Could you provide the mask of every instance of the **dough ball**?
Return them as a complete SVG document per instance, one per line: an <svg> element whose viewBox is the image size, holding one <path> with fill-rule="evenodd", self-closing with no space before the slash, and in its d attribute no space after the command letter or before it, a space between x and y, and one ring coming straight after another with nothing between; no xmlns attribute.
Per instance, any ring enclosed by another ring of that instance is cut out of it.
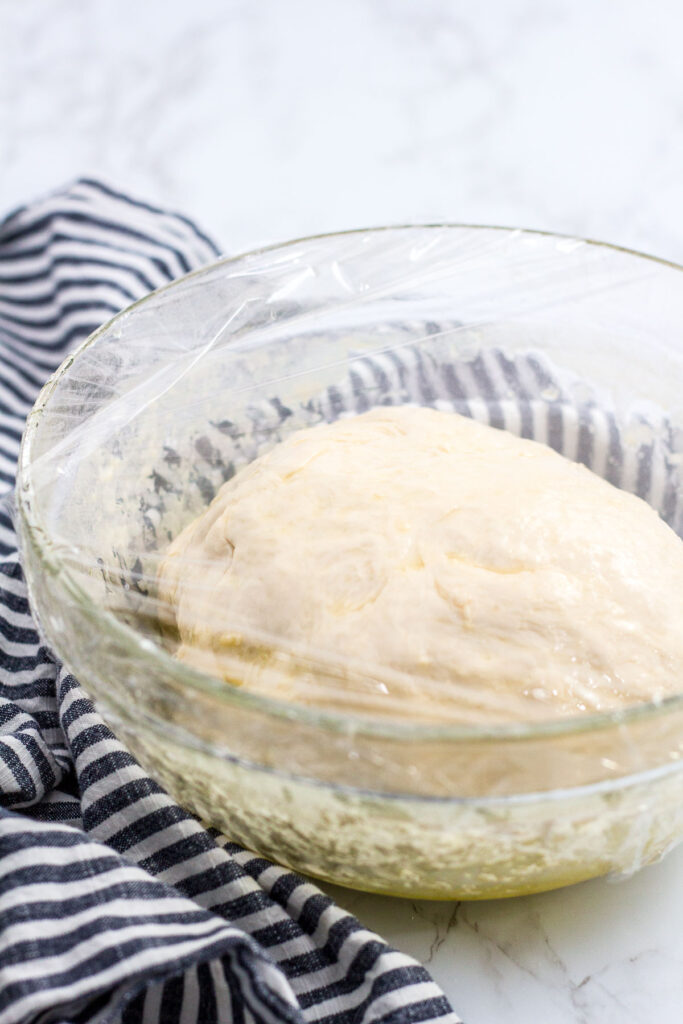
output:
<svg viewBox="0 0 683 1024"><path fill-rule="evenodd" d="M210 506L175 539L160 571L160 597L174 608L182 659L223 679L278 698L404 718L488 723L590 713L663 697L676 691L683 662L683 543L645 502L616 488L546 447L451 413L407 406L387 407L295 433L227 481Z"/></svg>

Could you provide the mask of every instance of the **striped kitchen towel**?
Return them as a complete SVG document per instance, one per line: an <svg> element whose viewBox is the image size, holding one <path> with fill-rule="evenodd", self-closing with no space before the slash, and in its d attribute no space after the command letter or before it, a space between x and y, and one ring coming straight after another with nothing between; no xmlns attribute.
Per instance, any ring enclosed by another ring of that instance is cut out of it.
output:
<svg viewBox="0 0 683 1024"><path fill-rule="evenodd" d="M364 1024L459 1020L423 967L391 948L307 881L246 851L204 828L147 776L104 724L87 696L44 646L30 612L11 517L11 491L24 420L42 384L73 347L124 305L218 255L215 245L189 219L132 199L96 181L82 179L69 188L12 214L0 226L0 486L6 495L0 506L0 1024L38 1022L180 1024L305 1022Z"/></svg>

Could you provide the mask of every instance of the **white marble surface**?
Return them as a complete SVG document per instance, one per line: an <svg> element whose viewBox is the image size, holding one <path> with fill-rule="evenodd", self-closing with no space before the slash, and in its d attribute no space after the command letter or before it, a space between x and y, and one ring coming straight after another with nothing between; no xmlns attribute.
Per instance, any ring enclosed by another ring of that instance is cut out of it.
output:
<svg viewBox="0 0 683 1024"><path fill-rule="evenodd" d="M683 847L663 861L619 882L602 879L546 894L509 900L461 903L411 902L356 893L330 886L325 888L335 899L395 945L425 963L467 1024L655 1024L679 1024L683 1018L683 931L680 926L683 903Z"/></svg>
<svg viewBox="0 0 683 1024"><path fill-rule="evenodd" d="M192 213L230 250L307 233L380 223L443 219L519 225L599 237L683 261L683 62L680 57L683 8L674 0L511 0L223 0L0 0L0 202L6 207L87 169Z"/></svg>
<svg viewBox="0 0 683 1024"><path fill-rule="evenodd" d="M683 7L678 0L544 0L288 0L0 0L0 208L8 208L84 172L98 175L197 217L228 251L307 233L380 223L439 219L522 225L602 238L683 261ZM335 891L337 898L398 946L427 963L468 1024L652 1024L679 1024L683 1018L683 849L660 864L618 885L600 881L540 897L482 904L416 904Z"/></svg>

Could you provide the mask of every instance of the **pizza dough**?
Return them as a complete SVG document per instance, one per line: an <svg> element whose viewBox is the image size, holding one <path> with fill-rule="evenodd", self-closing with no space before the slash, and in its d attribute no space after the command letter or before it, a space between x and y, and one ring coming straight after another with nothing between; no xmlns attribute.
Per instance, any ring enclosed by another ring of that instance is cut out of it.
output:
<svg viewBox="0 0 683 1024"><path fill-rule="evenodd" d="M177 657L222 679L282 699L404 718L487 723L585 714L663 697L680 689L683 663L683 543L645 502L616 488L546 447L451 413L405 406L387 407L295 433L227 481L209 507L174 540L160 569L159 597L173 608L180 642Z"/></svg>

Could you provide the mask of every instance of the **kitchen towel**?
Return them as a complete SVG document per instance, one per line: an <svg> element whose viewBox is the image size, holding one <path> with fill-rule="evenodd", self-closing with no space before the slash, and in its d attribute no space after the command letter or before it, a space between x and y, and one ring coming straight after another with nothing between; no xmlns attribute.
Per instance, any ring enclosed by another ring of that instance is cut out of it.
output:
<svg viewBox="0 0 683 1024"><path fill-rule="evenodd" d="M179 1024L309 1022L324 1024L409 1024L425 1021L458 1022L446 999L423 967L390 947L306 880L236 846L180 808L142 769L108 729L84 691L45 647L30 614L12 520L11 493L23 424L42 384L73 348L105 320L137 298L216 257L219 249L189 220L126 196L100 182L86 179L18 211L0 223L0 486L5 495L0 505L0 1024L59 1022L74 1024Z"/></svg>

